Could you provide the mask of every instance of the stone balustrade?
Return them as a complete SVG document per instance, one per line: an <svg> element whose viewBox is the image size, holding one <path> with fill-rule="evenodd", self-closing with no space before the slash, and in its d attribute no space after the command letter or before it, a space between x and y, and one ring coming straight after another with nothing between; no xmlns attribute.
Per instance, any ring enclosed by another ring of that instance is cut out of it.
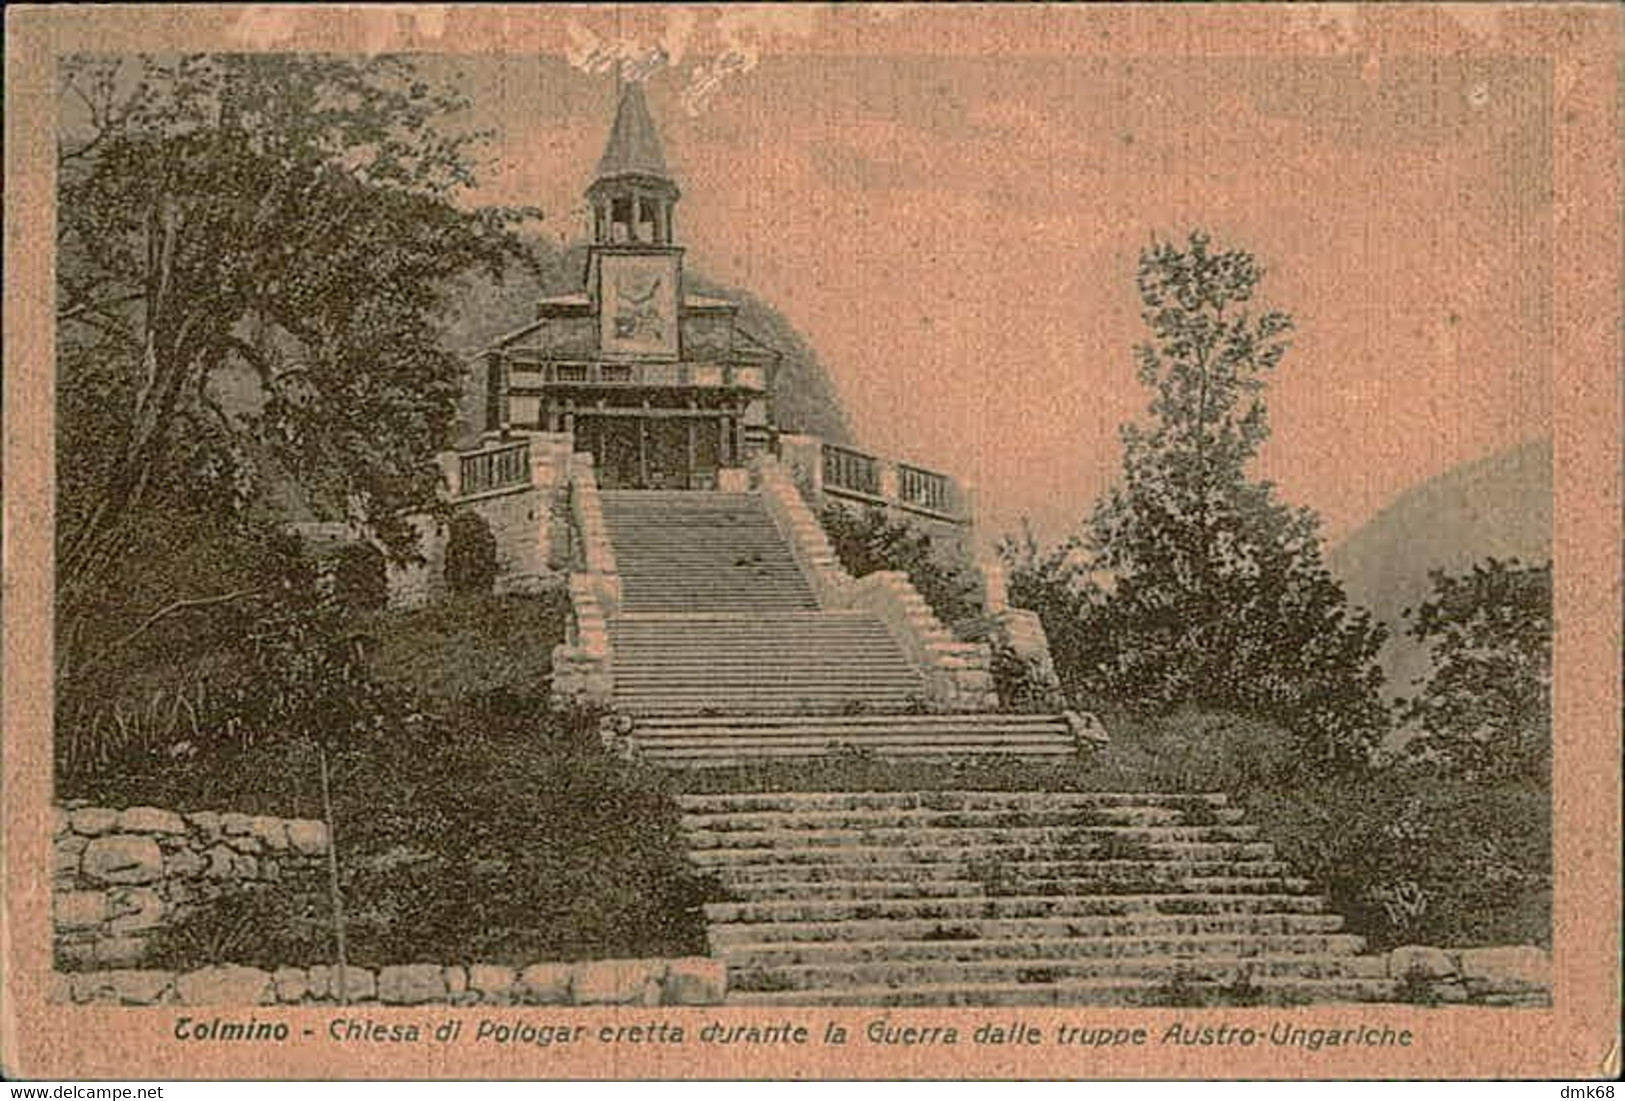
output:
<svg viewBox="0 0 1625 1101"><path fill-rule="evenodd" d="M784 434L779 437L780 454L809 498L819 508L830 498L912 515L916 519L954 526L971 526L975 518L975 497L969 487L951 476L914 465L827 442L813 436Z"/></svg>
<svg viewBox="0 0 1625 1101"><path fill-rule="evenodd" d="M210 812L183 814L144 805L120 809L71 804L57 810L54 843L53 918L55 952L62 965L83 968L127 968L140 964L154 935L189 910L242 886L293 881L321 874L328 843L327 827L320 821Z"/></svg>
<svg viewBox="0 0 1625 1101"><path fill-rule="evenodd" d="M368 968L352 966L344 969L344 1004L487 1006L710 1006L722 1004L727 990L726 968L719 960L694 958L535 963L517 967L499 964L447 965L420 963ZM179 972L130 968L54 974L50 996L55 1003L134 1005L253 1006L340 1004L337 968L325 965L268 969L229 965Z"/></svg>

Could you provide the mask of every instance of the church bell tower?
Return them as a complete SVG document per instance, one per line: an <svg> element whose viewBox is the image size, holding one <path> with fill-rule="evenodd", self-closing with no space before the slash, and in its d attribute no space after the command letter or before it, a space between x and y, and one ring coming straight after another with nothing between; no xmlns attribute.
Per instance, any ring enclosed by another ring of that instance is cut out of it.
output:
<svg viewBox="0 0 1625 1101"><path fill-rule="evenodd" d="M682 249L674 243L674 211L681 193L668 169L641 83L625 83L606 147L586 196L592 216L587 288L600 316L599 347L602 354L612 357L675 359L681 358L679 313L682 302Z"/></svg>

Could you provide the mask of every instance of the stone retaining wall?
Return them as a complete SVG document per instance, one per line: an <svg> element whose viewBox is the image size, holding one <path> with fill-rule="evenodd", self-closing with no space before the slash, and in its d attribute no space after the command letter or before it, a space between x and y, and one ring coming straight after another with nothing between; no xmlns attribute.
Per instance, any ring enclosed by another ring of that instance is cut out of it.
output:
<svg viewBox="0 0 1625 1101"><path fill-rule="evenodd" d="M1552 975L1550 954L1537 946L1527 945L1456 949L1411 945L1396 948L1387 954L1387 976L1401 983L1401 999L1422 1004L1471 1004L1505 1006L1548 1006L1551 1001Z"/></svg>
<svg viewBox="0 0 1625 1101"><path fill-rule="evenodd" d="M186 814L145 806L120 809L71 804L56 811L53 893L54 946L58 962L76 968L136 967L144 959L151 937L189 909L246 885L295 881L321 873L329 839L321 821L209 812Z"/></svg>
<svg viewBox="0 0 1625 1101"><path fill-rule="evenodd" d="M702 957L670 960L622 960L534 964L524 967L484 964L461 966L421 964L345 969L345 1004L421 1005L705 1006L722 1004L726 994L726 969L721 962ZM272 971L242 966L217 966L186 972L125 969L53 975L51 1001L58 1003L137 1005L247 1006L339 1004L337 967L281 968Z"/></svg>

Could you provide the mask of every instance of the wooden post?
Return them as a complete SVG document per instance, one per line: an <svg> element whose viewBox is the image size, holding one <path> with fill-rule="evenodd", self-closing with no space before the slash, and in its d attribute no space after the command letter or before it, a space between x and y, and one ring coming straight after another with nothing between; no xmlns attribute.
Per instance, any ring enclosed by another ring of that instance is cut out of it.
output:
<svg viewBox="0 0 1625 1101"><path fill-rule="evenodd" d="M347 975L348 963L346 936L346 921L338 863L336 829L330 791L329 766L325 743L318 742L322 805L327 831L327 863L330 898L336 949L336 970L337 978L335 995L339 1004L348 1005Z"/></svg>
<svg viewBox="0 0 1625 1101"><path fill-rule="evenodd" d="M645 416L636 417L638 429L639 459L639 474L640 488L649 488L648 442L648 434L649 418ZM644 401L644 407L648 409L648 402Z"/></svg>
<svg viewBox="0 0 1625 1101"><path fill-rule="evenodd" d="M687 463L686 474L686 484L689 489L697 488L697 420L691 417L686 420ZM696 404L694 400L690 399L687 404L691 412L695 409Z"/></svg>

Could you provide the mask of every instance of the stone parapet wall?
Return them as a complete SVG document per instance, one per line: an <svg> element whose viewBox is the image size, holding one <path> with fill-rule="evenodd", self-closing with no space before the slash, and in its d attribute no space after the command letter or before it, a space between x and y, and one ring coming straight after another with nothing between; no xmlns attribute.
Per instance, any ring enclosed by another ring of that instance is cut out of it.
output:
<svg viewBox="0 0 1625 1101"><path fill-rule="evenodd" d="M727 992L726 967L719 961L706 958L588 961L571 963L543 962L520 967L495 964L451 965L424 963L368 968L351 966L344 970L344 997L340 999L338 967L285 967L268 970L241 966L216 966L186 972L128 969L54 974L50 997L56 1003L135 1005L250 1006L345 1004L488 1006L531 1005L562 1006L709 1006L722 1004Z"/></svg>
<svg viewBox="0 0 1625 1101"><path fill-rule="evenodd" d="M772 455L756 456L753 463L765 509L789 544L792 554L821 606L828 607L837 604L843 591L852 581L838 560L821 523L809 506L791 472Z"/></svg>
<svg viewBox="0 0 1625 1101"><path fill-rule="evenodd" d="M1547 1006L1551 1004L1552 974L1550 954L1544 949L1530 945L1451 949L1428 946L1410 945L1392 949L1386 956L1388 977L1400 983L1401 999L1422 1004L1469 1004L1503 1006Z"/></svg>
<svg viewBox="0 0 1625 1101"><path fill-rule="evenodd" d="M837 606L865 610L879 618L908 657L919 667L926 679L929 705L935 710L946 712L973 712L995 710L999 707L991 672L991 655L987 644L957 641L943 626L903 572L897 571L877 571L849 583L838 595Z"/></svg>
<svg viewBox="0 0 1625 1101"><path fill-rule="evenodd" d="M621 589L614 549L608 533L591 453L577 453L572 459L569 483L571 518L579 550L576 571L588 578L605 613L612 616L619 608Z"/></svg>
<svg viewBox="0 0 1625 1101"><path fill-rule="evenodd" d="M599 600L599 589L590 576L578 573L570 577L571 613L567 640L554 648L552 658L552 694L555 699L582 704L608 706L614 698L613 655L606 612Z"/></svg>
<svg viewBox="0 0 1625 1101"><path fill-rule="evenodd" d="M603 511L591 454L579 453L572 457L569 472L570 517L573 529L577 568L570 576L571 615L567 640L553 650L552 692L555 698L584 704L608 706L613 701L613 655L608 622L619 606L621 589L618 570Z"/></svg>
<svg viewBox="0 0 1625 1101"><path fill-rule="evenodd" d="M821 607L862 609L876 615L926 678L929 706L942 712L996 710L998 703L991 672L991 651L985 643L959 641L943 626L903 572L879 571L854 580L839 562L819 519L812 511L792 470L769 455L754 460L764 505L789 544L793 555L812 587Z"/></svg>
<svg viewBox="0 0 1625 1101"><path fill-rule="evenodd" d="M287 882L321 874L328 843L327 828L320 821L210 812L183 814L144 805L124 809L73 805L57 809L54 841L53 922L55 954L64 965L81 968L129 968L141 963L153 937L187 911L244 886Z"/></svg>
<svg viewBox="0 0 1625 1101"><path fill-rule="evenodd" d="M1064 706L1064 699L1042 622L1036 613L1006 606L1002 611L954 624L955 635L963 640L985 642L991 649L996 663L1001 659L1011 664L1004 674L1007 683L999 683L999 677L995 676L995 686L1001 693L1000 704L1007 708L1052 710Z"/></svg>

